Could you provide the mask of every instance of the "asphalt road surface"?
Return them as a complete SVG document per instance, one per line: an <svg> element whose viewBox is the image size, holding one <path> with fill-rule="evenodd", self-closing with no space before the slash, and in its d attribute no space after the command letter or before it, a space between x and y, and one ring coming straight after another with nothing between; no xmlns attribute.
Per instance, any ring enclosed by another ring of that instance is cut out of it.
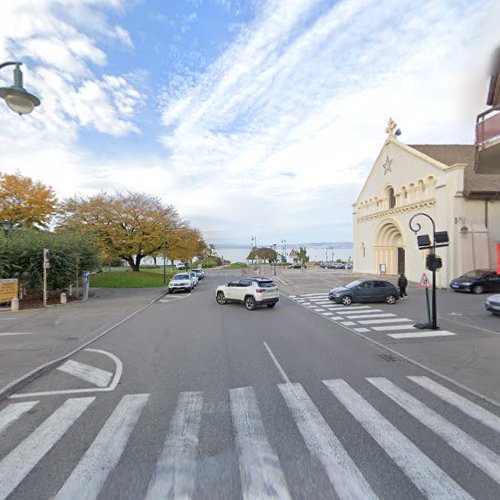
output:
<svg viewBox="0 0 500 500"><path fill-rule="evenodd" d="M500 408L369 342L329 317L284 296L275 309L265 308L250 312L239 304L217 305L213 291L223 276L204 279L193 294L165 297L128 321L0 405L0 499L119 499L166 498L249 499L272 498L320 499L326 498L359 499L467 498L498 499L500 495Z"/></svg>

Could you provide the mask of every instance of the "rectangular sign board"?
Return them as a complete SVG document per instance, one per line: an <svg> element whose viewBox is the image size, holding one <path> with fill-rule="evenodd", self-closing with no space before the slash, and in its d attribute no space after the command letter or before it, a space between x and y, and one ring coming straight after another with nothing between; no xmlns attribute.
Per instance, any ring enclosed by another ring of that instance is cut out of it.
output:
<svg viewBox="0 0 500 500"><path fill-rule="evenodd" d="M9 302L14 298L18 298L18 279L0 279L0 303L5 302Z"/></svg>

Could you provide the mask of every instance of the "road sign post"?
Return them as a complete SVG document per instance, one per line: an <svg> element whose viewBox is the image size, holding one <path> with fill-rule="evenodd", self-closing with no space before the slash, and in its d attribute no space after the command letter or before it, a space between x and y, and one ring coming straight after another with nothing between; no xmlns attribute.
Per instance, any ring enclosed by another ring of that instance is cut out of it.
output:
<svg viewBox="0 0 500 500"><path fill-rule="evenodd" d="M426 304L428 319L428 324L430 325L432 320L431 319L431 310L429 296L429 290L432 286L425 272L423 274L420 281L419 286L425 288L426 300Z"/></svg>

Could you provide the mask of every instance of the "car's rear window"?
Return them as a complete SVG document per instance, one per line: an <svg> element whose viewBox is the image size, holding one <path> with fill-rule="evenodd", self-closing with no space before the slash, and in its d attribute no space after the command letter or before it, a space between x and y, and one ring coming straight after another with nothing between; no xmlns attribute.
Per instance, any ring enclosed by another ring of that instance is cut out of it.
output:
<svg viewBox="0 0 500 500"><path fill-rule="evenodd" d="M178 274L174 276L174 279L177 280L190 279L190 276L187 274Z"/></svg>
<svg viewBox="0 0 500 500"><path fill-rule="evenodd" d="M274 282L269 280L264 280L266 281L257 281L257 285L262 288L270 288L275 286Z"/></svg>
<svg viewBox="0 0 500 500"><path fill-rule="evenodd" d="M490 273L491 271L483 269L477 269L479 270L475 270L468 272L461 276L461 278L479 278L486 274Z"/></svg>

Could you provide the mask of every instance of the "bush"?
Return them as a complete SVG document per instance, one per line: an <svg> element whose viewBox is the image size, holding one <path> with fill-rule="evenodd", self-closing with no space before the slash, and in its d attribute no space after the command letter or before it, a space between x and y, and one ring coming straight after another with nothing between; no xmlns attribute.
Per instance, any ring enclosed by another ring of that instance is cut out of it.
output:
<svg viewBox="0 0 500 500"><path fill-rule="evenodd" d="M76 272L80 275L84 272L95 271L99 266L99 252L93 241L86 237L70 232L55 232L18 229L10 232L8 237L0 237L0 278L18 278L20 284L33 289L42 287L43 273L43 248L49 249L49 256L50 267L47 273L47 285L49 290L59 290L66 289L70 284L75 282Z"/></svg>
<svg viewBox="0 0 500 500"><path fill-rule="evenodd" d="M205 259L199 260L196 263L197 266L202 268L206 268L217 267L222 265L222 260L220 257L216 256L212 256Z"/></svg>

